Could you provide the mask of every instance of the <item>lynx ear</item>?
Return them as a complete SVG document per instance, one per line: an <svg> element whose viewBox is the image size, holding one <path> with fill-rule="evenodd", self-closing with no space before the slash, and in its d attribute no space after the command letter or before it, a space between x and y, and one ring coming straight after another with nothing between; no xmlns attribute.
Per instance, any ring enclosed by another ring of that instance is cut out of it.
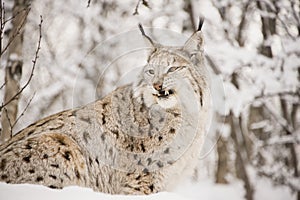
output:
<svg viewBox="0 0 300 200"><path fill-rule="evenodd" d="M183 49L191 54L192 54L203 51L203 44L204 42L202 33L201 29L203 25L204 20L205 19L200 17L198 27L196 31L186 42L183 47Z"/></svg>
<svg viewBox="0 0 300 200"><path fill-rule="evenodd" d="M152 40L149 36L146 35L144 30L141 24L138 25L141 32L143 36L147 42L148 44L149 42L150 46L152 49L156 49L158 45L159 44L157 44L154 42Z"/></svg>

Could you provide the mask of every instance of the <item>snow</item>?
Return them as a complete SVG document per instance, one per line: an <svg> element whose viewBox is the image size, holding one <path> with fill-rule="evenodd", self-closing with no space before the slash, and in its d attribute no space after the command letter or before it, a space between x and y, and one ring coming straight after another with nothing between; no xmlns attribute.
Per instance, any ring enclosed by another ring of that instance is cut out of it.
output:
<svg viewBox="0 0 300 200"><path fill-rule="evenodd" d="M134 196L130 195L112 195L95 192L90 189L86 188L82 188L75 186L67 187L61 190L56 190L50 189L46 187L34 185L25 184L21 185L11 185L0 183L0 199L21 200L21 199L40 200L41 196L45 200L51 199L62 200L69 199L76 200L80 200L84 197L86 199L91 200L95 199L120 200L160 200L164 199L181 200L193 200L200 199L221 200L224 196L225 193L229 200L239 200L243 199L243 190L241 186L231 186L221 185L215 186L211 183L200 183L196 185L192 186L187 190L183 191L181 189L178 193L172 192L161 192L156 194L140 196L138 195Z"/></svg>
<svg viewBox="0 0 300 200"><path fill-rule="evenodd" d="M0 183L0 200L22 200L26 199L35 200L40 200L41 198L44 200L64 200L68 199L77 200L82 200L83 198L87 200L100 200L98 199L105 200L156 200L165 199L184 200L188 200L188 199L174 193L170 193L164 192L147 196L134 196L116 195L112 195L94 192L92 189L85 188L81 188L76 186L67 187L61 190L56 190L50 189L46 187L34 185L25 184L21 185L11 185Z"/></svg>
<svg viewBox="0 0 300 200"><path fill-rule="evenodd" d="M181 194L168 192L162 192L146 196L118 195L112 195L95 192L90 189L86 188L82 188L74 186L67 187L61 190L56 190L50 189L46 187L34 185L25 184L21 185L9 185L4 183L0 183L0 199L20 200L23 199L40 200L41 197L43 197L43 200L54 199L59 200L68 199L72 198L72 200L80 200L84 197L86 199L91 200L96 199L119 200L135 200L133 199L140 200L158 200L162 199L185 200L191 200L196 198L190 198L185 196ZM205 191L203 189L197 191L193 190L188 196L196 197L200 197L201 193ZM210 196L213 194L205 190L206 195ZM232 198L234 199L238 200L240 198ZM223 191L227 190L222 187ZM206 189L210 187L209 185ZM231 195L235 196L234 194Z"/></svg>
<svg viewBox="0 0 300 200"><path fill-rule="evenodd" d="M16 185L12 184L0 183L0 199L3 200L40 200L41 198L44 200L64 200L68 199L77 200L82 200L83 198L87 200L164 200L168 199L177 200L225 200L244 200L245 192L241 183L238 181L228 185L220 184L216 184L207 179L199 182L200 183L186 183L182 185L173 192L164 192L148 195L113 195L96 192L88 188L83 188L76 186L70 186L60 190L51 189L47 187L36 185L24 184ZM288 200L296 198L287 187L276 187L268 180L266 179L256 178L254 198L258 200L270 199L275 200Z"/></svg>

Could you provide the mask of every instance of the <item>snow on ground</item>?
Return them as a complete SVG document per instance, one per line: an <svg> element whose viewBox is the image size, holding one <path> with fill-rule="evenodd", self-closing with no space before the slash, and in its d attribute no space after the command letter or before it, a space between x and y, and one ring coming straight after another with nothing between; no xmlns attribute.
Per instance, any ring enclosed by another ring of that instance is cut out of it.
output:
<svg viewBox="0 0 300 200"><path fill-rule="evenodd" d="M22 185L11 185L0 183L0 199L3 200L51 200L55 199L56 200L64 200L68 199L75 200L83 200L81 199L90 200L149 200L169 199L178 200L189 200L176 194L164 192L147 196L135 196L115 195L111 195L100 193L94 192L90 189L77 187L76 186L68 187L62 190L54 190L46 187L26 184Z"/></svg>
<svg viewBox="0 0 300 200"><path fill-rule="evenodd" d="M254 195L254 199L259 200L269 200L267 199L274 200L296 200L296 195L291 193L290 189L287 187L275 187L271 184L270 180L264 179L260 179L256 182L257 186L257 190L255 194Z"/></svg>
<svg viewBox="0 0 300 200"><path fill-rule="evenodd" d="M41 200L39 199L48 200L64 200L68 199L77 200L82 200L83 198L87 200L160 200L201 200L243 200L245 192L241 183L237 182L226 185L216 184L208 180L207 180L192 184L190 183L180 187L174 192L163 192L146 196L135 196L115 195L111 195L95 192L90 189L77 187L78 186L67 187L61 190L55 190L42 186L25 184L19 185L5 184L7 183L0 183L0 200ZM296 196L291 194L288 188L278 187L274 187L267 179L258 179L256 183L256 191L254 197L255 200L263 200L267 199L278 200L294 200Z"/></svg>
<svg viewBox="0 0 300 200"><path fill-rule="evenodd" d="M241 200L243 196L243 190L240 186L240 188L232 186L219 186L204 182L203 183L197 184L187 189L181 189L177 192L163 192L155 194L144 196L139 196L111 195L100 193L94 192L90 189L77 187L78 186L67 187L61 190L54 190L43 186L31 185L27 184L17 185L13 185L2 183L0 183L0 199L3 200L40 200L41 198L44 200L52 199L59 200L71 199L74 200L82 200L83 198L89 200L105 200L160 200L164 199L179 200L190 200L203 199L220 200L224 198L224 196L229 197L225 199L236 200Z"/></svg>

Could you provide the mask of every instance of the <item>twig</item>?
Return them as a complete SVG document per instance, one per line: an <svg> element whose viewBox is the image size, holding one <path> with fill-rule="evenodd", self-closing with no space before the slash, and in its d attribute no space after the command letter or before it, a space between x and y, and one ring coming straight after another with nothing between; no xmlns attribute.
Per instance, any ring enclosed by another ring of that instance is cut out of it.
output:
<svg viewBox="0 0 300 200"><path fill-rule="evenodd" d="M12 130L17 123L24 114L28 108L32 101L35 95L35 92L32 97L31 97L29 101L22 112L15 121L12 125L11 130L12 132Z"/></svg>
<svg viewBox="0 0 300 200"><path fill-rule="evenodd" d="M263 104L264 106L271 116L275 117L274 118L279 124L287 133L291 133L293 132L293 128L290 126L289 125L287 121L287 120L282 117L277 115L266 103L267 102L263 102Z"/></svg>
<svg viewBox="0 0 300 200"><path fill-rule="evenodd" d="M300 133L298 133L295 131L293 135L286 135L282 136L274 137L265 141L264 145L266 146L270 145L274 145L291 144L300 144L300 138L296 136Z"/></svg>
<svg viewBox="0 0 300 200"><path fill-rule="evenodd" d="M291 38L295 41L296 39L297 38L290 33L288 25L286 24L287 20L285 20L278 16L277 19L280 21L284 28L286 32L290 37Z"/></svg>
<svg viewBox="0 0 300 200"><path fill-rule="evenodd" d="M2 31L3 18L1 17L3 16L2 13L3 15L4 3L2 5L2 0L0 0L0 13L1 11L0 15L0 19L1 31Z"/></svg>
<svg viewBox="0 0 300 200"><path fill-rule="evenodd" d="M20 14L23 12L26 12L29 8L30 10L30 5L27 6L27 7L20 10L15 13L16 14L11 17L3 21L4 26L7 22L8 22L14 19Z"/></svg>
<svg viewBox="0 0 300 200"><path fill-rule="evenodd" d="M4 86L5 86L7 81L5 79L5 82L0 86L0 90L2 90Z"/></svg>
<svg viewBox="0 0 300 200"><path fill-rule="evenodd" d="M254 100L262 100L266 98L270 98L280 96L280 97L285 96L296 96L300 97L300 92L294 91L296 92L292 91L282 91L273 93L266 94L264 93L255 97Z"/></svg>
<svg viewBox="0 0 300 200"><path fill-rule="evenodd" d="M26 21L26 17L25 17L24 17L22 21L15 32L13 34L10 38L7 44L6 45L0 53L0 58L3 54L8 48L14 40L15 40L16 36L20 34L20 30L23 28ZM25 15L26 16L27 16L30 10L30 7L29 7L25 9L26 13Z"/></svg>
<svg viewBox="0 0 300 200"><path fill-rule="evenodd" d="M298 32L300 29L300 17L295 9L295 2L292 1L291 3L291 7L293 15L297 23ZM298 34L299 35L300 35L299 31Z"/></svg>
<svg viewBox="0 0 300 200"><path fill-rule="evenodd" d="M276 182L280 184L289 186L293 191L300 191L299 180L292 181L294 180L291 178L295 178L293 177L286 177L282 174L279 174L278 171L274 171L272 170L271 172L267 172L261 169L258 169L259 176L260 175L267 177Z"/></svg>
<svg viewBox="0 0 300 200"><path fill-rule="evenodd" d="M33 76L33 75L36 65L37 60L39 56L38 56L40 49L41 45L42 33L42 26L43 20L42 16L40 16L39 33L39 37L38 44L36 50L34 59L32 61L33 63L30 75L27 81L17 93L10 99L6 102L1 105L0 107L0 111L7 105L21 94L23 91L29 84Z"/></svg>
<svg viewBox="0 0 300 200"><path fill-rule="evenodd" d="M2 0L0 0L0 13L1 11L0 16L0 52L2 52L2 43L3 37L4 25L3 21L5 21L5 16L4 1L2 4ZM1 59L1 55L0 57Z"/></svg>

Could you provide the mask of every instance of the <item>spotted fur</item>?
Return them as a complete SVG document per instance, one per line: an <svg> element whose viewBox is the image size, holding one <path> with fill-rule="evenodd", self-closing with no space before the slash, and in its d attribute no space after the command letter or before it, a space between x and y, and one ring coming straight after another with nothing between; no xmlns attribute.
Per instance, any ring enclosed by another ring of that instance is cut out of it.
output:
<svg viewBox="0 0 300 200"><path fill-rule="evenodd" d="M139 78L135 83L118 88L104 98L80 108L65 111L45 118L29 126L18 133L10 140L0 146L0 180L9 183L24 183L39 184L54 188L62 188L69 185L75 185L92 188L96 191L114 194L148 194L172 189L181 179L191 174L198 158L204 139L207 122L210 98L206 72L203 64L202 39L201 31L197 31L187 42L183 47L167 47L156 44L148 37L146 39L150 40L152 50L149 56L148 61Z"/></svg>

